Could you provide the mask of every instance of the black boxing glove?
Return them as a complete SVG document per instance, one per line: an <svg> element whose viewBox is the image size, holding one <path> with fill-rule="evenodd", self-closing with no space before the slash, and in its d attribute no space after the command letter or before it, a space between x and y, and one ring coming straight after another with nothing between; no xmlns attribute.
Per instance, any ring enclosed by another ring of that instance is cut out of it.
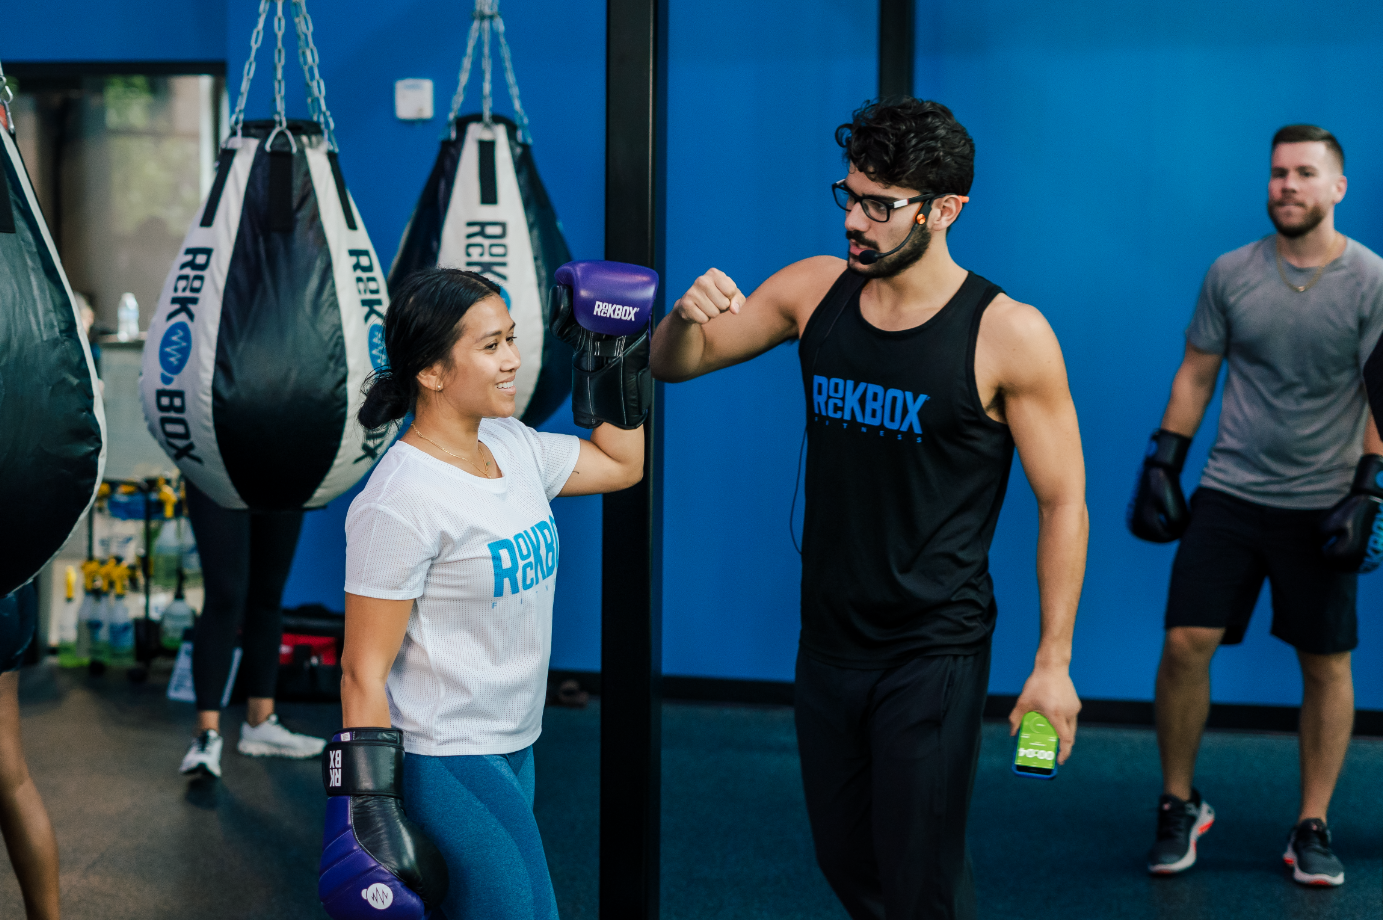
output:
<svg viewBox="0 0 1383 920"><path fill-rule="evenodd" d="M652 404L653 383L649 367L651 318L658 285L658 273L642 266L608 261L577 261L564 264L556 272L549 305L549 326L555 335L573 347L572 411L576 425L593 429L604 421L626 430L641 427Z"/></svg>
<svg viewBox="0 0 1383 920"><path fill-rule="evenodd" d="M332 920L421 920L444 899L450 883L444 856L419 825L405 815L402 799L403 746L401 732L395 729L362 728L343 730L334 735L323 754L323 781L329 798L326 811L323 851L319 869L319 898Z"/></svg>
<svg viewBox="0 0 1383 920"><path fill-rule="evenodd" d="M1322 553L1332 568L1345 572L1369 573L1378 567L1383 558L1383 516L1378 515L1383 500L1383 456L1367 453L1359 461L1350 492L1327 513L1320 524L1320 532L1323 538Z"/></svg>
<svg viewBox="0 0 1383 920"><path fill-rule="evenodd" d="M1160 428L1152 434L1134 494L1127 510L1127 526L1135 537L1155 543L1167 543L1179 539L1189 524L1190 514L1180 483L1180 477L1192 438Z"/></svg>

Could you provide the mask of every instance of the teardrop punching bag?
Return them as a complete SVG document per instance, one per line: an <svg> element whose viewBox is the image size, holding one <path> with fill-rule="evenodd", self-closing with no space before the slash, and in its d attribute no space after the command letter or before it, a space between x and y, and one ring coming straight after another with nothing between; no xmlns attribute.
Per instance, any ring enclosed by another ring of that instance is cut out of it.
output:
<svg viewBox="0 0 1383 920"><path fill-rule="evenodd" d="M435 164L408 224L388 278L392 286L416 270L438 266L476 271L498 284L517 326L521 363L516 382L516 416L531 426L546 420L570 393L572 349L548 330L547 297L557 268L572 259L555 212L538 175L499 14L492 0L479 0L450 117L451 137L443 140ZM492 26L497 33L518 123L489 112L489 37ZM485 112L457 117L478 35L483 36Z"/></svg>
<svg viewBox="0 0 1383 920"><path fill-rule="evenodd" d="M17 148L10 134L7 87L0 71L0 522L0 598L28 582L61 548L91 504L100 485L105 461L105 420L97 378L82 319Z"/></svg>
<svg viewBox="0 0 1383 920"><path fill-rule="evenodd" d="M237 122L221 153L213 186L170 271L151 325L144 354L141 392L148 428L183 473L222 508L267 511L319 508L348 489L374 466L389 431L365 432L356 421L364 378L384 361L382 320L388 302L378 259L345 185L330 134L330 122L284 121L281 101L277 120Z"/></svg>

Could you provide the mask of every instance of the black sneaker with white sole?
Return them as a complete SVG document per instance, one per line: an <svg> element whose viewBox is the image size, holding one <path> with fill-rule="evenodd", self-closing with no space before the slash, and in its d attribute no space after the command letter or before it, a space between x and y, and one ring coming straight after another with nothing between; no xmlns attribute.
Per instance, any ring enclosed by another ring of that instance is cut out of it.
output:
<svg viewBox="0 0 1383 920"><path fill-rule="evenodd" d="M1283 859L1286 864L1292 867L1294 880L1300 884L1310 886L1335 887L1343 884L1345 874L1342 864L1332 851L1330 833L1323 821L1314 818L1302 821L1291 832Z"/></svg>
<svg viewBox="0 0 1383 920"><path fill-rule="evenodd" d="M1202 800L1198 791L1193 789L1190 801L1164 793L1159 797L1156 839L1148 854L1148 872L1159 875L1177 874L1191 867L1197 859L1197 841L1214 823L1215 815L1213 809Z"/></svg>

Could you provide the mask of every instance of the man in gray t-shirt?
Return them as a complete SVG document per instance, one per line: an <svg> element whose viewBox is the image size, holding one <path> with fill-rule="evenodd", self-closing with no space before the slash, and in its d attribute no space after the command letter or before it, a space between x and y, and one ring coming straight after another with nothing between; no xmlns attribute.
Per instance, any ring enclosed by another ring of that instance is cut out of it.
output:
<svg viewBox="0 0 1383 920"><path fill-rule="evenodd" d="M1343 251L1304 292L1317 269L1296 267L1285 258L1280 261L1287 284L1278 273L1277 233L1219 257L1208 271L1185 339L1195 350L1228 364L1217 436L1199 485L1275 508L1319 509L1330 507L1348 492L1362 448L1368 410L1360 371L1383 330L1383 259L1355 240L1343 240Z"/></svg>
<svg viewBox="0 0 1383 920"><path fill-rule="evenodd" d="M1334 136L1316 126L1294 125L1281 129L1273 139L1268 211L1277 233L1219 257L1206 275L1161 427L1153 436L1128 517L1134 535L1157 542L1181 541L1174 561L1166 613L1166 637L1156 685L1156 715L1164 782L1148 869L1155 874L1177 874L1195 863L1197 838L1213 824L1214 812L1192 785L1197 751L1210 704L1209 664L1218 646L1241 642L1265 578L1272 585L1273 634L1296 648L1305 686L1301 715L1302 798L1284 857L1299 884L1332 886L1344 883L1344 869L1332 850L1326 812L1350 739L1354 709L1350 653L1357 644L1356 581L1383 490L1383 445L1369 412L1360 371L1383 331L1383 258L1335 230L1334 209L1346 192L1343 151ZM1221 362L1228 366L1218 432L1198 488L1187 507L1178 482L1185 455L1215 389Z"/></svg>

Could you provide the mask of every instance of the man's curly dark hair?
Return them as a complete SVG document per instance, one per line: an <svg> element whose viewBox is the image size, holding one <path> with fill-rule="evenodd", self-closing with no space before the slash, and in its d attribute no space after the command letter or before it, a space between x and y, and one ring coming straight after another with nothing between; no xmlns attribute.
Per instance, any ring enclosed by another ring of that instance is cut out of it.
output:
<svg viewBox="0 0 1383 920"><path fill-rule="evenodd" d="M839 125L834 138L843 149L845 159L872 180L887 185L945 194L968 195L973 180L974 142L966 130L955 118L950 109L938 102L917 99L910 96L895 96L867 103L852 114L852 123Z"/></svg>

